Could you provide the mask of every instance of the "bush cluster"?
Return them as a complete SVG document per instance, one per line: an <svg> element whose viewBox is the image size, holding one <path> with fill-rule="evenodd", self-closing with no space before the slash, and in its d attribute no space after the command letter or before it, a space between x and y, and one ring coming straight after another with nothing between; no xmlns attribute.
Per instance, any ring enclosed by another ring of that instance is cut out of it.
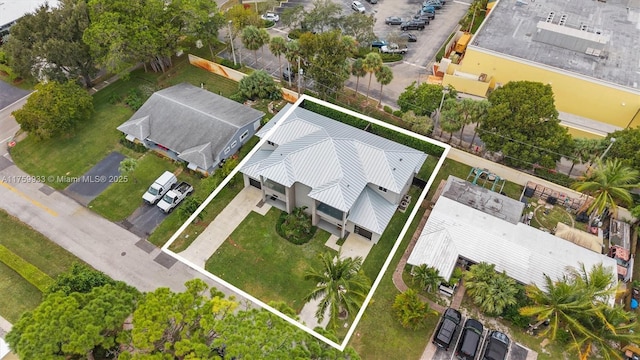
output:
<svg viewBox="0 0 640 360"><path fill-rule="evenodd" d="M276 232L282 237L294 244L298 245L302 245L310 241L313 237L317 229L317 227L311 225L311 218L308 214L304 213L304 208L296 208L289 214L283 211L280 215L276 224Z"/></svg>
<svg viewBox="0 0 640 360"><path fill-rule="evenodd" d="M16 272L31 284L44 293L54 283L53 279L36 267L0 244L0 261Z"/></svg>
<svg viewBox="0 0 640 360"><path fill-rule="evenodd" d="M124 136L119 139L120 144L127 148L139 153L145 153L148 149L142 143L138 143L127 140Z"/></svg>

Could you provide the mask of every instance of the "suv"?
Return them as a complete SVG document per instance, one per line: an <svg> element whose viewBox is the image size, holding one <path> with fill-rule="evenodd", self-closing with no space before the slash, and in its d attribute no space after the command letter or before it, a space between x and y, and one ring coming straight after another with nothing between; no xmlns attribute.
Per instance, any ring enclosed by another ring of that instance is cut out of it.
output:
<svg viewBox="0 0 640 360"><path fill-rule="evenodd" d="M464 327L462 331L462 336L457 348L456 355L458 359L467 360L474 360L478 351L478 346L481 342L483 331L483 325L478 321L474 319L468 319L465 323Z"/></svg>
<svg viewBox="0 0 640 360"><path fill-rule="evenodd" d="M421 20L410 20L405 22L400 25L400 29L403 31L410 30L424 30L425 26L429 24L428 23Z"/></svg>
<svg viewBox="0 0 640 360"><path fill-rule="evenodd" d="M363 4L359 1L353 1L351 6L354 11L361 13L365 13L366 10Z"/></svg>
<svg viewBox="0 0 640 360"><path fill-rule="evenodd" d="M428 21L435 19L435 13L431 12L423 12L420 10L412 17L417 20Z"/></svg>
<svg viewBox="0 0 640 360"><path fill-rule="evenodd" d="M510 339L503 333L495 330L490 333L488 343L485 350L482 360L505 360L508 350L510 343Z"/></svg>
<svg viewBox="0 0 640 360"><path fill-rule="evenodd" d="M451 344L454 335L461 321L461 316L460 312L456 310L451 308L447 308L438 326L434 335L433 342L436 346L442 348L447 352Z"/></svg>

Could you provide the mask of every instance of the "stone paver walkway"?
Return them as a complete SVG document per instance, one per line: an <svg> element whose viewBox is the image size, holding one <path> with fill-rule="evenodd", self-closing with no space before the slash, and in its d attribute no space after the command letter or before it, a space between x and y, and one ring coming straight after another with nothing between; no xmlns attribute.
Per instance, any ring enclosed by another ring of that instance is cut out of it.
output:
<svg viewBox="0 0 640 360"><path fill-rule="evenodd" d="M180 253L180 255L199 267L204 268L206 261L210 258L246 217L252 211L258 212L264 216L272 206L265 203L260 207L257 206L262 197L262 191L252 186L248 186L241 191L218 215L186 250Z"/></svg>

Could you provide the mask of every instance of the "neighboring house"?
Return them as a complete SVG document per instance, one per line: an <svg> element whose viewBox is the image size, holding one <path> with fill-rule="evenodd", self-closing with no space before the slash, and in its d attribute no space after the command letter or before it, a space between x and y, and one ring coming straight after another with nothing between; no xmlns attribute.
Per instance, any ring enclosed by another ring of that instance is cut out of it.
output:
<svg viewBox="0 0 640 360"><path fill-rule="evenodd" d="M435 268L447 282L450 278L454 268L459 261L469 264L484 262L494 264L497 272L505 271L508 276L523 284L535 284L541 288L545 288L544 274L548 275L554 280L562 277L566 272L567 267L578 268L581 262L588 269L600 262L610 269L612 282L617 280L616 261L600 253L592 251L520 222L525 204L521 202L458 178L450 176L442 192L431 212L423 230L407 262L411 265L417 266L424 264Z"/></svg>
<svg viewBox="0 0 640 360"><path fill-rule="evenodd" d="M183 83L155 92L131 118L117 128L125 134L128 140L140 143L173 159L186 162L189 169L196 170L206 174L211 174L222 161L233 154L254 135L259 126L264 113L187 83Z"/></svg>
<svg viewBox="0 0 640 360"><path fill-rule="evenodd" d="M428 156L422 152L369 133L296 106L287 118L281 118L294 105L288 105L256 134L263 138L278 121L283 122L268 139L266 143L248 161L241 170L244 175L245 186L252 186L262 189L264 199L273 201L289 213L296 207L306 207L312 218L313 226L324 220L338 229L342 238L348 232L355 233L376 243L408 191L414 177Z"/></svg>

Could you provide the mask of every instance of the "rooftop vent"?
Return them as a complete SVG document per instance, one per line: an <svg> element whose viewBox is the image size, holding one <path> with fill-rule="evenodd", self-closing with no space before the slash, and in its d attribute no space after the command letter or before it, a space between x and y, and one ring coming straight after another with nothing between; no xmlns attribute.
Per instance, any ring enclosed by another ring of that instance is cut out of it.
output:
<svg viewBox="0 0 640 360"><path fill-rule="evenodd" d="M559 21L558 25L563 26L566 24L567 18L568 16L566 14L562 14Z"/></svg>
<svg viewBox="0 0 640 360"><path fill-rule="evenodd" d="M554 13L553 11L549 13L546 19L546 22L549 23L553 21L555 15L555 11Z"/></svg>
<svg viewBox="0 0 640 360"><path fill-rule="evenodd" d="M580 27L580 30L583 31L588 31L588 26L584 24L583 23Z"/></svg>

